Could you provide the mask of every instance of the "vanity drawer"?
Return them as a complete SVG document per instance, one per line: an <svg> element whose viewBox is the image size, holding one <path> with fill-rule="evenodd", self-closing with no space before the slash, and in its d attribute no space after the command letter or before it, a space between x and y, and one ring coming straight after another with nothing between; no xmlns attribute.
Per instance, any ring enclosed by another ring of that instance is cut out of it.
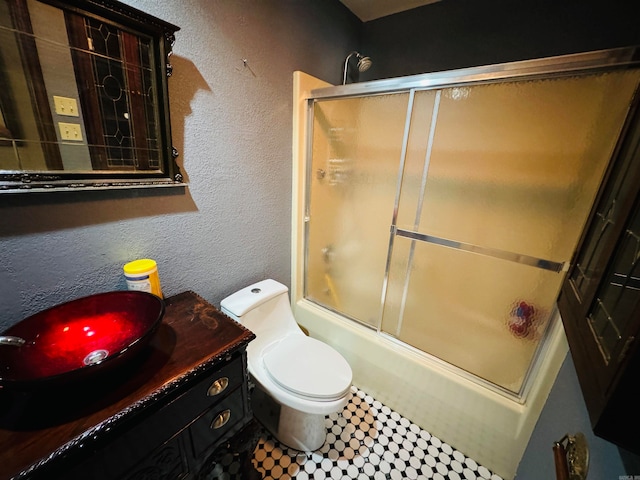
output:
<svg viewBox="0 0 640 480"><path fill-rule="evenodd" d="M242 357L237 357L221 368L214 372L207 375L207 378L203 380L178 400L182 403L188 404L191 411L199 413L227 395L238 387L243 383L244 371L243 366Z"/></svg>
<svg viewBox="0 0 640 480"><path fill-rule="evenodd" d="M208 410L191 425L190 429L192 437L194 453L194 457L199 457L204 451L219 440L235 426L242 422L246 414L245 409L245 389L240 388Z"/></svg>

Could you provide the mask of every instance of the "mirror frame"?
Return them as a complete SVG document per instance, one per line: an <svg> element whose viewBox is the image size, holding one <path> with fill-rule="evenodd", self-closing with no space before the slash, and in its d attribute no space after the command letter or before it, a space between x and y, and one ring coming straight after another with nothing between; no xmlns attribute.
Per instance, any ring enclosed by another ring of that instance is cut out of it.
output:
<svg viewBox="0 0 640 480"><path fill-rule="evenodd" d="M168 78L172 75L173 68L169 61L175 40L175 34L179 27L115 0L35 0L41 3L106 22L126 31L143 35L149 37L153 46L153 62L156 67L152 74L156 87L160 163L160 170L129 172L123 171L77 172L60 170L40 171L0 170L0 193L42 192L47 191L93 190L177 186L186 186L176 160L178 153L172 143L169 109Z"/></svg>

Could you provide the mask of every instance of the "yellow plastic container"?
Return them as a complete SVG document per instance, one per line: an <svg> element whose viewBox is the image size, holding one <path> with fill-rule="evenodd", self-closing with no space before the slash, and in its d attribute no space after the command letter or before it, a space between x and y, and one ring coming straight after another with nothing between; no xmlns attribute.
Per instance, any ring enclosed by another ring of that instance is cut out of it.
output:
<svg viewBox="0 0 640 480"><path fill-rule="evenodd" d="M154 294L159 297L163 298L156 262L151 259L139 259L125 264L123 268L127 284L129 290L145 291Z"/></svg>

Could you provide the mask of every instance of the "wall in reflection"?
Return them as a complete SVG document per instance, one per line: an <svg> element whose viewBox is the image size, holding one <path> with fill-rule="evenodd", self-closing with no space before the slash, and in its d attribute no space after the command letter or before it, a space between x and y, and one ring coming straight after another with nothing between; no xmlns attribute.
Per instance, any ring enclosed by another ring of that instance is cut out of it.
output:
<svg viewBox="0 0 640 480"><path fill-rule="evenodd" d="M0 0L0 65L5 86L0 94L0 109L2 116L0 143L0 170L32 172L47 171L83 172L92 171L160 171L163 148L160 130L159 91L152 39L144 34L135 34L113 22L48 5L37 0Z"/></svg>

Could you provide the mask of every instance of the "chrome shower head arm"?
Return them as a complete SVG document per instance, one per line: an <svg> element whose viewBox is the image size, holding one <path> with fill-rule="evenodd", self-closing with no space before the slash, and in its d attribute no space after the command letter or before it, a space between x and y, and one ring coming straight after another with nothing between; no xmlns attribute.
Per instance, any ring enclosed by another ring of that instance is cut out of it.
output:
<svg viewBox="0 0 640 480"><path fill-rule="evenodd" d="M354 55L360 57L360 54L356 51L351 51L353 52L349 53L345 60L343 70L343 85L347 84L346 83L347 72L349 59Z"/></svg>
<svg viewBox="0 0 640 480"><path fill-rule="evenodd" d="M363 56L363 55L356 51L352 51L346 58L344 63L343 74L343 85L347 84L346 83L347 75L349 63L350 58L355 55L358 59L357 67L359 72L363 72L369 69L372 63L371 58L367 56Z"/></svg>

